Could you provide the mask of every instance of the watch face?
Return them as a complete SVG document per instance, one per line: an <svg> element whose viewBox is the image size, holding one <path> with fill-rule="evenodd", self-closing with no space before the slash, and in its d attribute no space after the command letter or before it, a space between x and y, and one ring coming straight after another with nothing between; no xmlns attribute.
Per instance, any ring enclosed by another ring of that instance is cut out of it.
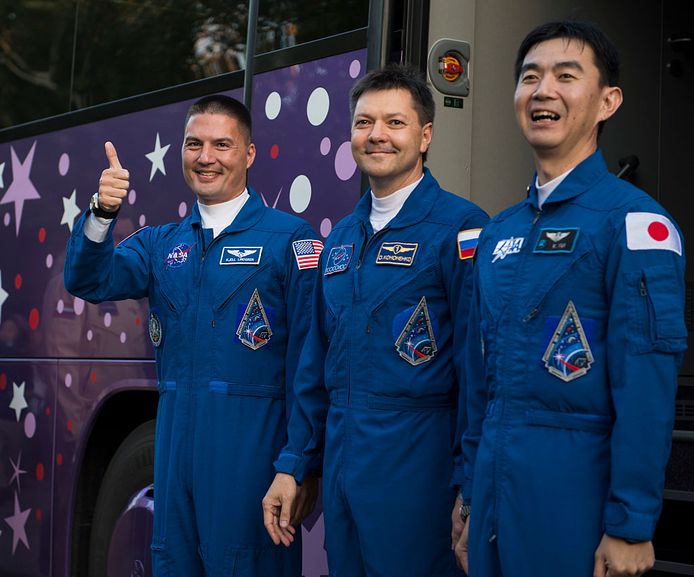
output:
<svg viewBox="0 0 694 577"><path fill-rule="evenodd" d="M98 203L98 193L95 193L90 199L89 207L91 211L92 211L99 208Z"/></svg>

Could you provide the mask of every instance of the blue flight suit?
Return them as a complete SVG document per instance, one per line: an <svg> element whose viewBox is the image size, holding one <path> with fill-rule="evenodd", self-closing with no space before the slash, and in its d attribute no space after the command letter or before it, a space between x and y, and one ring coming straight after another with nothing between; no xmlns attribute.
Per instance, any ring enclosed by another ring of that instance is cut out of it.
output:
<svg viewBox="0 0 694 577"><path fill-rule="evenodd" d="M321 259L314 298L314 315L295 380L296 399L289 426L289 441L275 465L277 471L293 475L300 483L310 462L324 453L323 501L327 551L331 577L448 577L460 574L450 547L451 513L456 494L451 482L454 477L454 448L456 436L458 395L464 390L462 354L471 284L471 258L462 261L456 246L458 231L482 227L488 219L485 213L470 202L442 190L427 169L424 176L392 221L375 235L370 224L371 194L365 194L352 214L338 223L328 238Z"/></svg>
<svg viewBox="0 0 694 577"><path fill-rule="evenodd" d="M299 269L295 242L318 238L305 220L265 207L259 196L249 188L250 197L232 223L213 240L210 228L203 231L198 206L181 222L142 229L114 248L111 236L103 243L94 243L83 235L84 216L75 226L68 245L65 270L65 288L90 302L149 297L149 331L155 350L160 395L155 443L155 513L152 546L155 577L210 576L301 577L301 545L288 549L275 547L264 529L261 501L274 476L273 462L286 442L286 425L293 396L290 386L310 320L310 302L317 266Z"/></svg>
<svg viewBox="0 0 694 577"><path fill-rule="evenodd" d="M573 169L538 210L537 191L533 185L526 200L500 213L485 227L476 252L475 286L468 338L468 430L462 442L467 479L462 493L472 504L469 538L470 577L587 577L593 574L594 554L604 533L631 541L651 540L661 507L664 472L670 449L678 368L688 341L684 318L684 260L680 233L660 205L647 194L609 173L599 150Z"/></svg>

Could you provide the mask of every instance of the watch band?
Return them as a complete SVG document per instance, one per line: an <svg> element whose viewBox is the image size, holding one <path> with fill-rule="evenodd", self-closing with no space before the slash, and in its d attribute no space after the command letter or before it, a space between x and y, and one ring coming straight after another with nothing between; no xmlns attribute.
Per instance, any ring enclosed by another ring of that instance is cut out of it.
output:
<svg viewBox="0 0 694 577"><path fill-rule="evenodd" d="M90 202L90 210L95 216L106 219L114 219L118 214L120 210L120 206L116 211L106 211L100 207L98 201L99 193L97 192L91 197Z"/></svg>

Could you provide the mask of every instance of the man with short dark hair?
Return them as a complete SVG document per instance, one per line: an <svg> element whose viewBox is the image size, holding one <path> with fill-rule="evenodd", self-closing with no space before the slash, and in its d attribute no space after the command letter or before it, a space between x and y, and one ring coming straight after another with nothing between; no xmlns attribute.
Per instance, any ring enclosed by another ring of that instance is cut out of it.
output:
<svg viewBox="0 0 694 577"><path fill-rule="evenodd" d="M141 229L114 248L111 234L116 217L130 186L128 171L122 168L113 144L105 143L109 167L103 171L91 209L75 226L66 252L65 283L67 290L91 302L149 297L149 335L155 350L160 395L155 444L155 507L152 553L155 577L201 577L205 575L231 575L301 577L301 550L278 551L264 531L260 500L273 475L272 464L285 442L292 378L310 320L310 298L316 269L298 258L307 242L318 253L323 246L307 223L298 218L266 207L258 194L247 186L247 170L255 159L250 113L238 100L222 95L212 95L192 104L186 119L182 153L183 177L198 199L190 215L179 222ZM306 481L300 501L312 509L316 486L315 477ZM299 518L306 512L300 505Z"/></svg>
<svg viewBox="0 0 694 577"><path fill-rule="evenodd" d="M526 200L497 215L482 232L476 256L475 283L468 339L468 428L462 442L467 476L463 488L464 510L471 513L455 553L471 577L620 577L641 575L655 563L651 539L660 513L664 475L670 448L678 367L688 340L684 317L684 260L681 233L667 212L649 195L609 173L597 144L601 128L622 103L617 49L597 27L583 22L552 22L534 29L521 44L516 61L515 112L520 129L533 150L536 171Z"/></svg>
<svg viewBox="0 0 694 577"><path fill-rule="evenodd" d="M371 187L352 214L338 223L327 239L314 296L314 316L296 376L296 400L289 427L289 441L276 462L277 475L264 500L265 523L275 543L291 544L294 494L310 463L324 455L323 497L327 554L331 575L351 577L431 576L450 577L461 575L450 547L451 524L450 511L455 499L454 445L464 423L456 423L458 394L464 394L463 343L466 330L472 259L480 229L488 219L483 211L468 201L443 190L422 163L432 139L435 102L420 73L407 67L395 66L370 72L354 86L351 96L353 155L360 169L368 176Z"/></svg>

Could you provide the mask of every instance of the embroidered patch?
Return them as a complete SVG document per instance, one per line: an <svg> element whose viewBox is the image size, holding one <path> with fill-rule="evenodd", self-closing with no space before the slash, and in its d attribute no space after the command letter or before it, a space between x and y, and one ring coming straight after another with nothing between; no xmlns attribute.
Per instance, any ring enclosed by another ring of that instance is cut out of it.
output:
<svg viewBox="0 0 694 577"><path fill-rule="evenodd" d="M477 228L473 229L468 229L459 231L457 237L457 245L459 257L462 260L473 258L477 247L479 237L482 230L481 228Z"/></svg>
<svg viewBox="0 0 694 577"><path fill-rule="evenodd" d="M570 300L555 330L544 354L543 360L549 373L567 382L586 374L594 360L589 343L573 302Z"/></svg>
<svg viewBox="0 0 694 577"><path fill-rule="evenodd" d="M250 348L255 350L267 344L273 333L270 326L266 312L259 296L257 287L253 293L237 329L236 334L241 342Z"/></svg>
<svg viewBox="0 0 694 577"><path fill-rule="evenodd" d="M386 264L402 266L412 266L418 247L418 243L396 242L383 242L376 257L376 264Z"/></svg>
<svg viewBox="0 0 694 577"><path fill-rule="evenodd" d="M172 248L168 253L165 262L166 268L179 268L187 262L188 258L188 254L195 244L189 245L184 243L180 243Z"/></svg>
<svg viewBox="0 0 694 577"><path fill-rule="evenodd" d="M320 255L323 249L323 244L320 240L306 239L304 240L299 240L292 243L293 250L297 264L299 270L317 268Z"/></svg>
<svg viewBox="0 0 694 577"><path fill-rule="evenodd" d="M395 343L396 350L400 356L413 366L429 361L438 352L430 315L427 307L426 298L423 296L408 320L406 324Z"/></svg>
<svg viewBox="0 0 694 577"><path fill-rule="evenodd" d="M222 247L219 265L259 265L262 255L263 247L256 247L245 246L241 247Z"/></svg>
<svg viewBox="0 0 694 577"><path fill-rule="evenodd" d="M347 269L351 260L354 250L354 245L352 244L332 247L326 261L326 265L323 273L325 276L341 272Z"/></svg>
<svg viewBox="0 0 694 577"><path fill-rule="evenodd" d="M626 226L627 247L631 250L646 250L653 249L670 250L681 256L682 252L682 242L679 234L673 223L666 217L657 213L639 212L627 213L625 218Z"/></svg>
<svg viewBox="0 0 694 577"><path fill-rule="evenodd" d="M523 245L525 239L522 237L517 238L512 236L511 238L502 240L498 242L493 252L493 256L492 263L502 259L509 255L519 253Z"/></svg>
<svg viewBox="0 0 694 577"><path fill-rule="evenodd" d="M159 318L156 313L151 312L149 316L148 324L149 336L152 343L155 348L160 346L163 338L163 333L161 323Z"/></svg>
<svg viewBox="0 0 694 577"><path fill-rule="evenodd" d="M570 253L574 250L580 230L579 228L567 228L565 229L541 229L539 237L533 251L535 253Z"/></svg>

